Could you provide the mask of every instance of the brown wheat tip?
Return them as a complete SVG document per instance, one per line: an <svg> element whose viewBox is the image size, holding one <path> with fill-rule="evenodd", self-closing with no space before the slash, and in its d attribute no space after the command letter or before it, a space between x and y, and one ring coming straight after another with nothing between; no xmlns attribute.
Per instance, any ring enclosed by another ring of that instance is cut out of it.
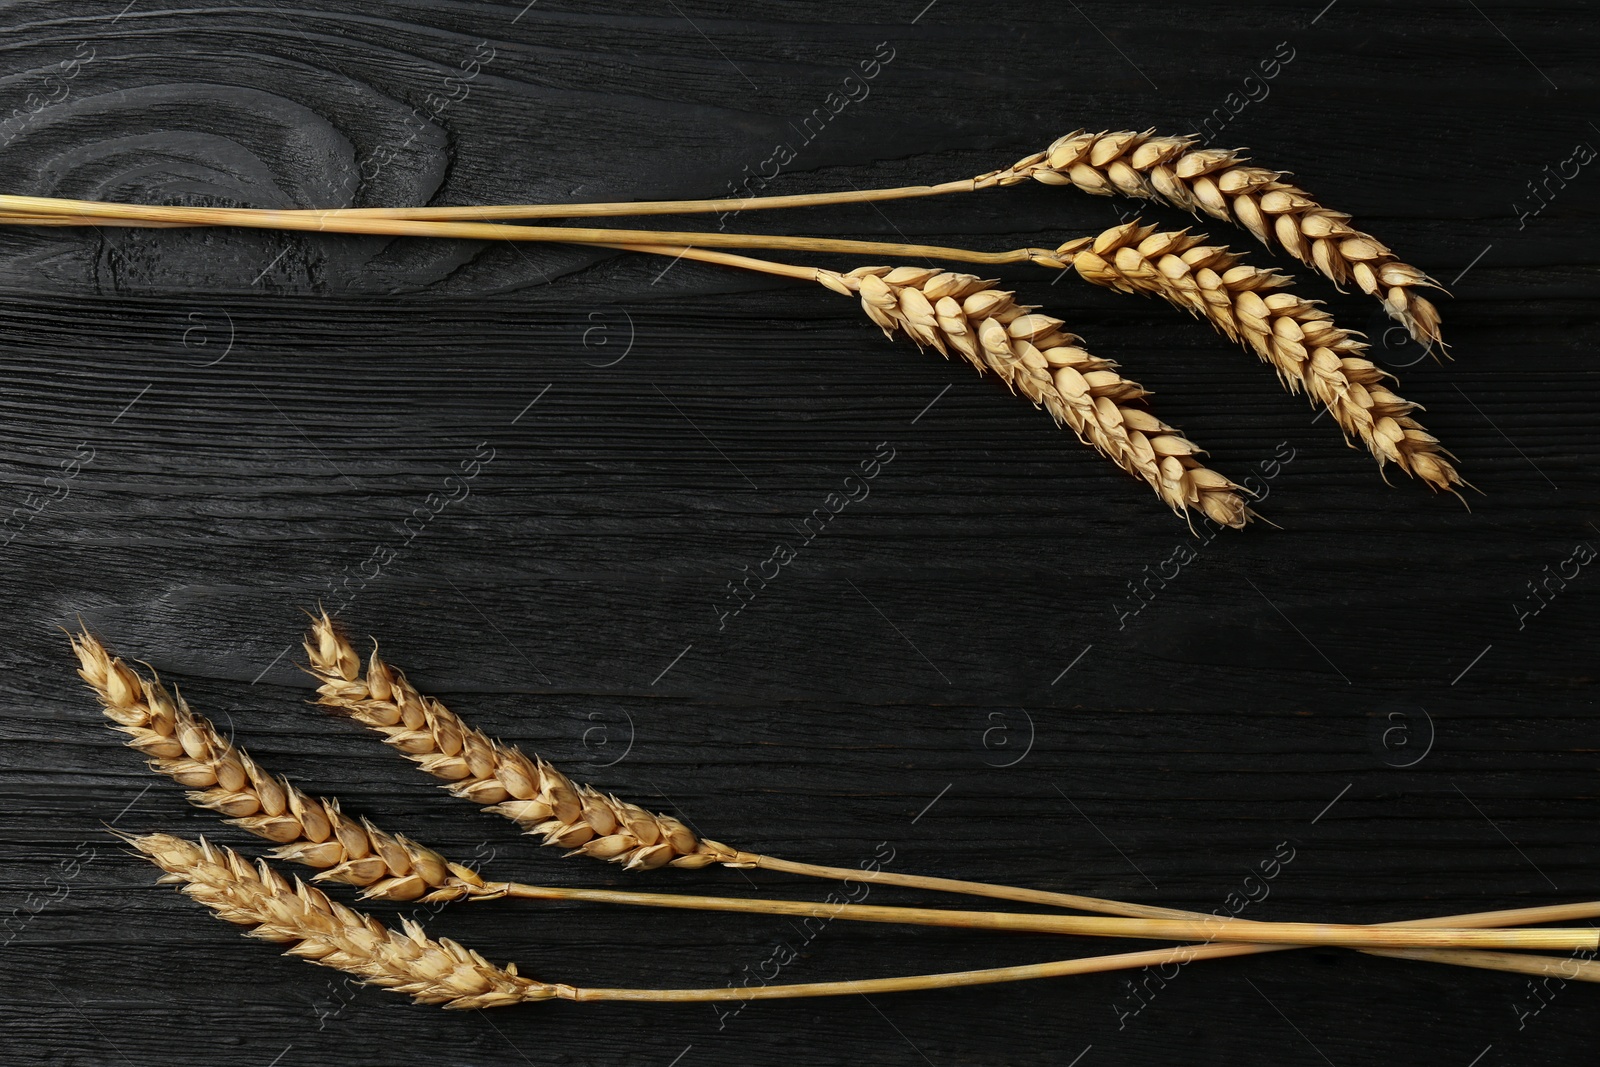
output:
<svg viewBox="0 0 1600 1067"><path fill-rule="evenodd" d="M123 838L167 873L158 881L182 886L182 891L229 922L250 927L250 936L290 945L287 954L358 976L362 980L412 997L415 1001L455 1009L494 1007L556 996L558 988L519 975L514 964L498 967L452 940L429 938L418 924L406 919L402 932L393 931L371 917L333 901L315 887L285 878L263 862L255 865L230 849L163 834Z"/></svg>
<svg viewBox="0 0 1600 1067"><path fill-rule="evenodd" d="M446 781L446 788L455 795L485 805L484 810L513 819L526 833L544 838L542 842L639 870L664 866L699 868L715 863L738 863L740 854L728 846L698 837L676 818L652 812L573 781L538 756L530 756L471 727L439 701L418 692L400 671L388 666L374 649L364 675L360 658L326 613L314 618L306 649L310 671L319 681L319 702L381 733L390 744L425 771Z"/></svg>
<svg viewBox="0 0 1600 1067"><path fill-rule="evenodd" d="M1067 425L1083 441L1153 488L1162 500L1181 514L1194 507L1219 524L1239 528L1253 516L1237 485L1199 462L1202 450L1140 405L1149 392L1116 372L1114 363L1092 355L1080 346L1082 339L1061 329L1063 323L1015 300L1012 292L994 289L994 281L930 268L862 267L845 274L818 270L818 281L841 294L858 296L867 315L891 337L899 333L948 357L955 352L981 372L992 372L1013 391L1048 411L1059 425Z"/></svg>
<svg viewBox="0 0 1600 1067"><path fill-rule="evenodd" d="M1284 289L1291 280L1280 273L1244 264L1239 256L1224 247L1204 244L1204 236L1181 231L1156 232L1156 228L1132 222L1109 229L1095 238L1077 239L1061 246L1057 253L1089 282L1118 290L1158 296L1207 320L1227 336L1248 346L1273 367L1290 391L1302 389L1329 409L1345 434L1359 438L1382 465L1390 461L1436 490L1456 493L1465 484L1446 450L1409 414L1421 407L1394 394L1385 383L1394 377L1364 358L1367 346L1352 333L1333 324L1330 313Z"/></svg>
<svg viewBox="0 0 1600 1067"><path fill-rule="evenodd" d="M146 756L149 767L189 788L189 802L227 816L230 823L279 845L272 855L322 869L317 878L363 887L365 897L397 900L458 898L481 890L483 882L472 870L448 862L441 855L403 836L387 834L364 819L357 821L342 813L337 800L310 796L282 778L268 774L246 753L220 734L211 722L191 710L180 694L169 695L158 679L147 679L113 655L88 631L69 637L80 664L79 675L90 685L116 729L129 736L128 745Z"/></svg>
<svg viewBox="0 0 1600 1067"><path fill-rule="evenodd" d="M1008 167L975 178L977 187L1016 184L1030 179L1053 185L1069 184L1091 193L1152 199L1242 225L1269 247L1281 249L1340 285L1351 282L1379 300L1391 317L1403 324L1414 339L1428 347L1441 342L1439 315L1434 305L1415 291L1420 287L1441 288L1426 273L1399 260L1384 243L1350 225L1350 215L1323 207L1303 189L1281 180L1285 172L1249 165L1243 150L1196 147L1196 136L1156 136L1153 130L1090 133L1080 130L1057 139L1046 151L1035 153Z"/></svg>

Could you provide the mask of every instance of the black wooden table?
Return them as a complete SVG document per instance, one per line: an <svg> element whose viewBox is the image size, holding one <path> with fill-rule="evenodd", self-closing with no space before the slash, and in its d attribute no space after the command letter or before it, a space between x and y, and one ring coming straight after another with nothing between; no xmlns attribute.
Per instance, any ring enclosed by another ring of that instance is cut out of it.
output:
<svg viewBox="0 0 1600 1067"><path fill-rule="evenodd" d="M1290 4L638 3L227 5L193 9L115 1L7 4L0 74L0 190L127 201L268 206L454 204L725 195L790 147L769 192L803 192L954 179L1006 164L1077 126L1195 131L1286 170L1452 288L1442 305L1454 360L1437 364L1399 336L1372 302L1293 268L1301 288L1372 339L1476 487L1470 511L1403 478L1394 487L1252 357L1174 310L1022 266L1002 275L1159 393L1160 410L1239 477L1284 457L1250 530L1195 536L1139 486L989 380L877 334L851 300L697 263L573 248L231 231L10 229L0 236L0 340L6 596L0 1062L56 1064L1169 1064L1569 1064L1592 1059L1598 1006L1592 987L1321 950L972 990L726 1006L540 1005L465 1015L418 1007L277 954L164 887L105 830L169 830L263 851L139 766L76 681L62 629L81 618L126 657L144 659L272 767L500 878L823 900L836 885L721 869L634 874L551 851L440 791L368 735L311 707L297 638L319 600L473 721L602 787L682 818L710 837L796 859L1000 881L1261 918L1372 921L1598 898L1595 568L1569 562L1597 546L1595 165L1552 182L1581 146L1598 146L1593 4L1311 1ZM588 906L501 904L440 909L426 926L539 976L589 985L706 986L815 981L1035 962L1136 945ZM995 193L724 220L733 228L1007 248L1098 231L1129 215L1184 226L1182 212L1032 185ZM892 454L869 487L736 615L726 594L865 460ZM1177 555L1194 557L1134 613L1129 589ZM1244 232L1208 220L1209 232L1271 263ZM959 901L878 888L873 903Z"/></svg>

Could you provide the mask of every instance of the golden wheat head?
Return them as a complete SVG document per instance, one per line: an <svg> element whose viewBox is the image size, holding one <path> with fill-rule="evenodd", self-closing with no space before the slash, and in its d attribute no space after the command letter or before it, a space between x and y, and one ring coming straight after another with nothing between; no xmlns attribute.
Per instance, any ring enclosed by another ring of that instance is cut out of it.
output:
<svg viewBox="0 0 1600 1067"><path fill-rule="evenodd" d="M1077 434L1078 438L1151 487L1163 501L1181 514L1193 507L1222 526L1243 527L1252 515L1238 485L1200 463L1202 450L1142 406L1148 390L1116 373L1115 364L1090 354L1080 346L1082 339L1061 329L1063 321L1037 313L1034 307L1018 303L1011 292L994 288L995 281L931 268L862 267L844 274L818 270L818 281L839 293L858 296L867 315L890 337L900 334L947 357L956 353L982 373L987 371Z"/></svg>
<svg viewBox="0 0 1600 1067"><path fill-rule="evenodd" d="M458 1009L494 1007L557 996L556 988L519 975L514 964L500 968L452 940L429 938L418 924L406 919L402 932L393 931L371 917L333 901L315 887L285 878L263 862L255 865L230 849L163 834L124 837L132 846L167 873L158 881L180 886L182 891L228 922L250 927L249 936L289 945L286 953L412 997L416 1002Z"/></svg>
<svg viewBox="0 0 1600 1067"><path fill-rule="evenodd" d="M375 730L393 747L428 773L444 780L450 793L486 806L486 810L509 818L545 843L639 870L667 866L693 868L734 861L738 853L730 847L698 837L679 820L647 810L572 781L542 758L528 755L473 728L437 700L419 693L401 672L384 663L375 647L364 674L359 656L325 612L315 618L305 648L311 673L319 680L319 702Z"/></svg>

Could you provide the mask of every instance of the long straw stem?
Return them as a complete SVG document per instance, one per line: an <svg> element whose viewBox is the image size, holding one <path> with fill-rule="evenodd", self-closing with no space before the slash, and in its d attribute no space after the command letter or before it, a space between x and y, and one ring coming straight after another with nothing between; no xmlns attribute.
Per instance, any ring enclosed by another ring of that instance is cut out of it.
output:
<svg viewBox="0 0 1600 1067"><path fill-rule="evenodd" d="M23 219L121 220L140 223L224 226L314 232L614 245L665 244L703 248L757 248L842 254L868 254L901 258L940 259L992 265L1035 262L1052 265L1054 255L1047 249L1024 248L995 253L922 244L758 234L512 225L502 223L425 221L323 211L216 208L128 204L8 195L0 195L0 209Z"/></svg>
<svg viewBox="0 0 1600 1067"><path fill-rule="evenodd" d="M761 854L742 854L739 859L761 869L829 880L861 882L1050 906L1134 918L1151 918L1207 919L1215 921L1217 917L1201 913L1086 896L980 882L900 873L882 869L868 870L835 867L794 861Z"/></svg>
<svg viewBox="0 0 1600 1067"><path fill-rule="evenodd" d="M1495 929L1445 928L1408 923L1385 926L1241 921L1212 915L1202 919L1142 918L988 912L773 900L533 886L510 883L490 883L487 889L510 897L553 900L595 901L672 908L819 917L833 916L856 921L948 926L988 930L1114 937L1350 947L1466 947L1495 949L1518 948L1581 950L1600 949L1600 932L1592 928Z"/></svg>
<svg viewBox="0 0 1600 1067"><path fill-rule="evenodd" d="M477 221L684 214L806 207L897 200L976 190L974 179L962 179L931 186L923 185L875 189L759 197L683 200L549 204L293 209L318 216L400 220Z"/></svg>
<svg viewBox="0 0 1600 1067"><path fill-rule="evenodd" d="M747 854L740 856L757 868L830 880L847 880L1057 907L1126 917L1183 919L1217 921L1219 917L1204 913L1086 896L980 882L907 874L882 870L862 870L805 863L765 855ZM1406 921L1379 925L1437 926L1461 919L1456 925L1519 926L1540 923L1581 921L1600 917L1600 902L1588 902L1476 913L1460 916ZM1446 948L1414 950L1426 955L1407 957L1479 968L1530 972L1524 962L1515 967L1498 965L1501 960L1496 954ZM1230 956L1279 951L1291 946L1259 944L1221 953ZM1412 950L1357 949L1375 955L1395 955ZM1587 981L1600 981L1600 964L1592 964L1593 976ZM1234 920L1248 924L1253 920Z"/></svg>
<svg viewBox="0 0 1600 1067"><path fill-rule="evenodd" d="M1286 950L1295 946L1207 943L1009 967L879 979L780 985L661 990L561 987L558 996L573 1000L696 1001L733 1001L811 997L948 988L1152 967ZM1441 963L1457 963L1480 968L1600 984L1600 963L1589 960L1479 951L1451 951L1419 949L1373 949L1370 954ZM1406 925L1468 928L1527 922L1575 920L1600 916L1600 902L1462 914L1415 921Z"/></svg>
<svg viewBox="0 0 1600 1067"><path fill-rule="evenodd" d="M1183 963L1196 958L1240 955L1244 945L1211 945L1206 953L1190 945L1018 966L874 979L758 986L730 986L706 988L651 989L556 987L556 997L577 1001L704 1002L785 999L911 991L963 987Z"/></svg>

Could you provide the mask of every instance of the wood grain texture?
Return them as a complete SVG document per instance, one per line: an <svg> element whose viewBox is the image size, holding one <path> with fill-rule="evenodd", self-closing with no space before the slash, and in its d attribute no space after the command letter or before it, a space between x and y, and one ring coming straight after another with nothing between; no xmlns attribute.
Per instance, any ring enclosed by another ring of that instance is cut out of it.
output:
<svg viewBox="0 0 1600 1067"><path fill-rule="evenodd" d="M1593 989L1320 950L1200 964L1135 998L1117 974L981 990L745 1006L548 1005L454 1016L346 985L214 922L114 846L104 824L260 844L191 809L101 726L58 629L81 616L123 655L145 659L272 767L496 876L555 883L824 897L827 884L718 870L637 875L553 854L442 792L366 735L313 709L296 659L305 606L348 601L341 618L474 721L625 797L678 814L710 837L784 856L850 866L892 847L893 868L1214 910L1286 841L1295 854L1247 917L1369 921L1598 897L1595 573L1588 567L1535 616L1526 585L1600 537L1596 174L1587 167L1526 221L1527 183L1600 137L1594 123L1593 4L1039 4L507 3L172 6L74 2L10 4L0 16L0 187L17 193L228 205L377 205L725 195L886 40L895 56L771 185L786 193L953 178L1003 165L1074 127L1193 129L1286 40L1296 57L1224 130L1453 287L1443 309L1454 362L1423 361L1368 301L1289 269L1346 324L1365 330L1483 495L1468 510L1408 483L1392 486L1253 359L1172 310L1021 268L1005 279L1157 391L1159 410L1237 478L1292 448L1261 509L1278 526L1196 540L1145 491L989 381L878 335L849 300L705 266L573 249L221 231L9 230L0 235L0 470L7 512L52 493L67 460L93 456L6 546L0 915L0 1062L56 1064L934 1064L1400 1063L1454 1067L1585 1062L1599 1033ZM747 981L782 944L798 952L782 982L1039 961L1107 948L1091 942L833 924L813 939L785 921L525 904L443 909L427 926L541 977L600 985L707 985ZM1182 214L1035 186L982 195L735 219L737 227L1008 247L1102 229L1127 211L1181 225ZM745 610L719 628L724 584L767 557L883 441L896 458ZM409 542L402 523L482 448L495 458ZM1127 590L1183 545L1198 555L1136 615ZM1208 221L1204 229L1269 262L1247 235ZM357 578L375 548L396 553L374 580ZM873 903L936 900L875 890Z"/></svg>

